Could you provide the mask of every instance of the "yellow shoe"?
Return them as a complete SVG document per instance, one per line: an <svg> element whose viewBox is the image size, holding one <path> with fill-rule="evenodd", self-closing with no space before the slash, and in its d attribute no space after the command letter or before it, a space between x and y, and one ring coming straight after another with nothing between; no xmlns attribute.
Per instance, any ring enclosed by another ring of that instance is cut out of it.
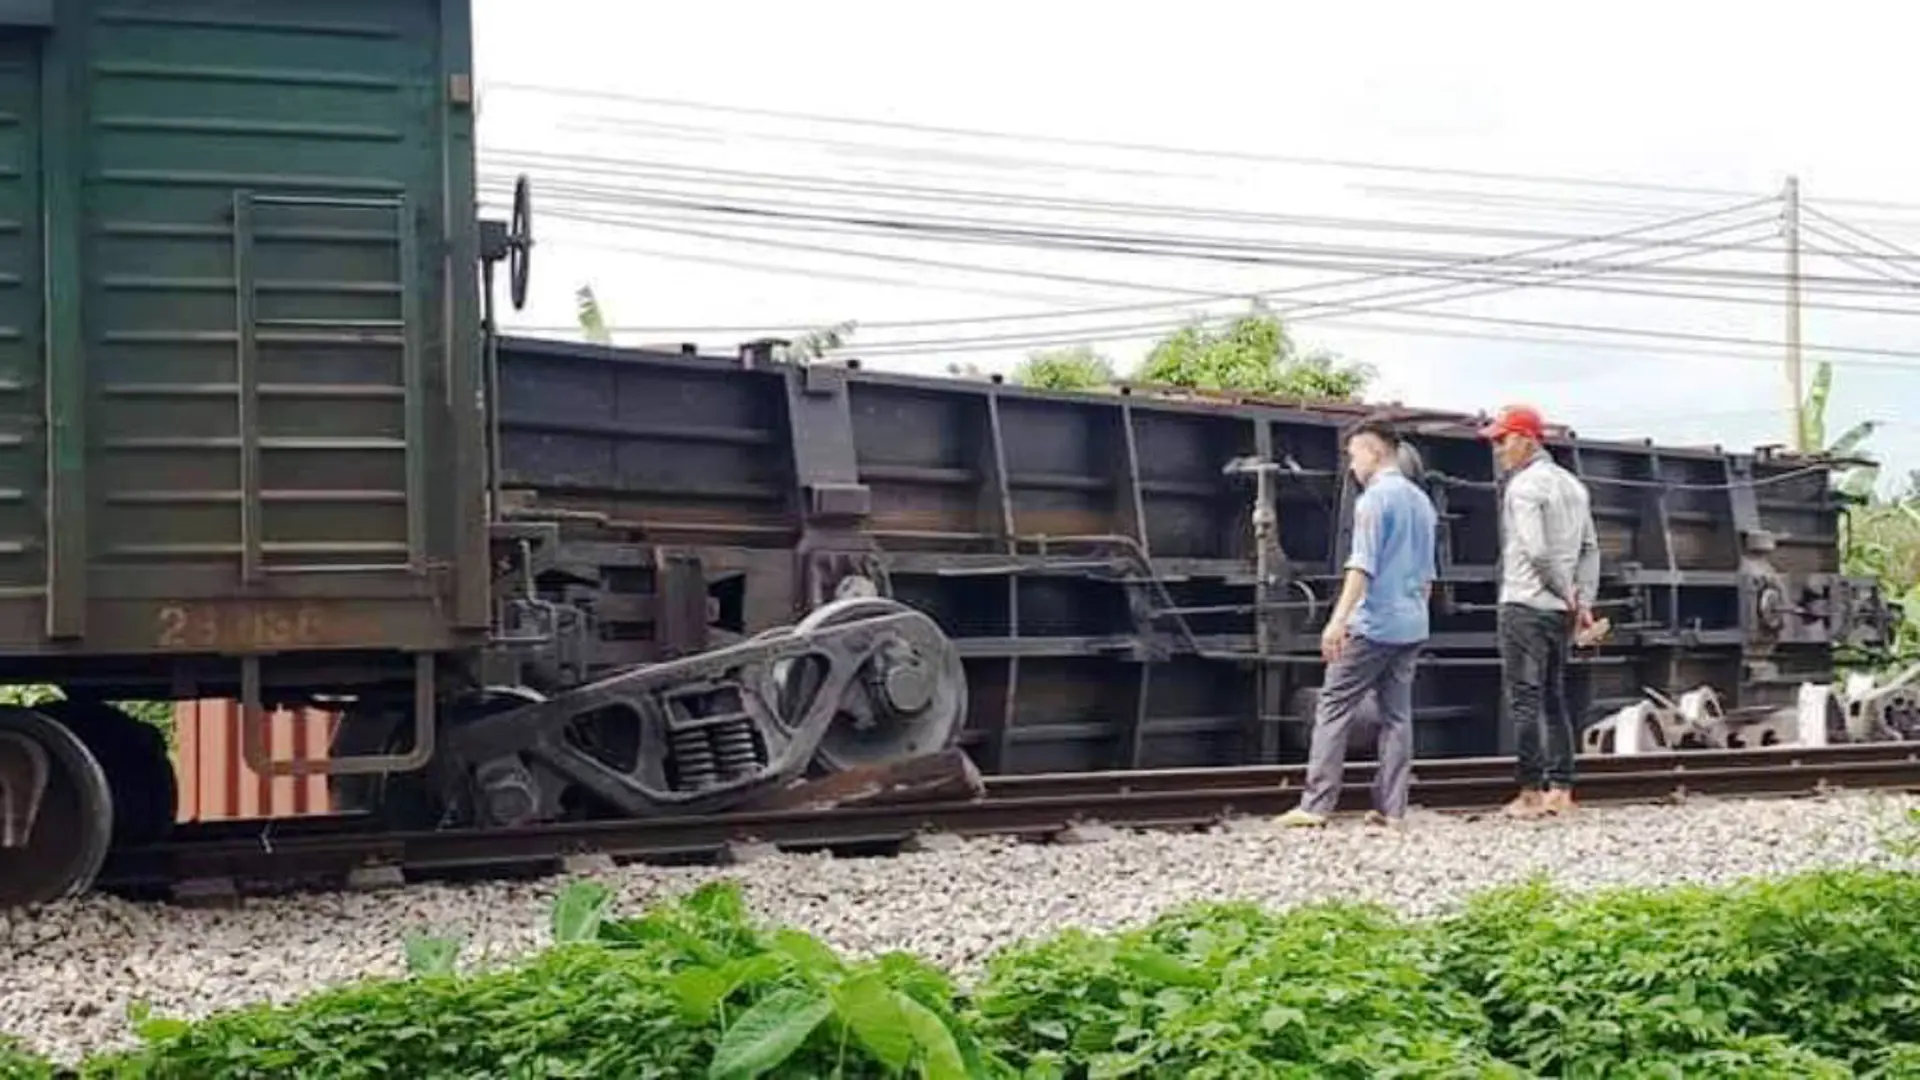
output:
<svg viewBox="0 0 1920 1080"><path fill-rule="evenodd" d="M1326 816L1297 807L1276 818L1275 822L1278 826L1293 828L1313 828L1325 825L1327 821Z"/></svg>

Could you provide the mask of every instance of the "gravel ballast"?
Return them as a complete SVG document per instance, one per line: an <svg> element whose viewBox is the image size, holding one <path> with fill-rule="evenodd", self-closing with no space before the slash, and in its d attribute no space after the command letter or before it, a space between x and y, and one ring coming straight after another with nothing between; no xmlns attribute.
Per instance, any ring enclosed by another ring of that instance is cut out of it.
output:
<svg viewBox="0 0 1920 1080"><path fill-rule="evenodd" d="M730 868L623 867L601 877L619 891L615 909L626 912L720 876L738 879L759 916L807 928L852 954L904 948L965 974L996 948L1073 925L1100 930L1143 921L1169 907L1197 899L1242 899L1280 906L1321 898L1376 899L1416 915L1442 912L1476 890L1541 875L1576 890L1618 884L1712 883L1840 865L1895 862L1886 844L1919 799L1846 793L1817 799L1697 802L1679 806L1587 809L1570 821L1525 822L1418 815L1405 831L1372 830L1344 820L1322 830L1282 831L1260 820L1202 833L1123 833L1085 845L982 840L939 851L865 860L789 854ZM404 939L415 932L461 935L467 963L504 961L542 946L559 879L467 886L421 885L387 892L323 894L249 901L236 910L195 910L94 897L28 914L0 915L0 1033L18 1034L30 1047L65 1060L128 1041L127 1006L142 1000L164 1015L192 1016L260 1001L284 1002L356 976L402 974Z"/></svg>

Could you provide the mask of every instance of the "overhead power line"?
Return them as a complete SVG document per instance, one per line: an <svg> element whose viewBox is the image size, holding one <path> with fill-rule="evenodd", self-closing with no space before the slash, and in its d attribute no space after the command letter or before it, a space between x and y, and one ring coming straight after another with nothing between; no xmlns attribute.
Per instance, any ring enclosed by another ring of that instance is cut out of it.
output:
<svg viewBox="0 0 1920 1080"><path fill-rule="evenodd" d="M583 100L595 100L658 108L673 108L715 114L764 117L774 119L1016 143L1039 144L1209 160L1429 176L1447 176L1479 180L1715 196L1750 197L1757 193L1734 189L1594 177L1539 174L1375 161L1326 156L1292 155L1047 134L997 131L988 129L734 105L594 89L508 81L484 83L484 88Z"/></svg>
<svg viewBox="0 0 1920 1080"><path fill-rule="evenodd" d="M1884 250L1877 252L1863 248L1857 243L1839 238L1822 230L1821 234L1830 240L1841 244L1851 251L1894 266L1899 272L1898 280L1910 284L1920 284L1920 253L1861 227L1807 205L1802 201L1803 214L1816 218L1839 230Z"/></svg>
<svg viewBox="0 0 1920 1080"><path fill-rule="evenodd" d="M714 187L767 189L897 201L1065 211L1092 216L1216 222L1324 230L1469 237L1493 240L1566 241L1583 239L1578 233L1442 222L1280 213L1163 203L1075 198L942 185L913 184L723 168L678 162L636 161L605 156L508 149L483 154L483 164L501 166L492 178L510 183L515 171L550 172L561 189L619 196L631 193L660 194L661 188L601 187L580 182L581 176L676 182ZM1778 202L1769 195L1733 207L1705 212L1703 216ZM1679 207L1667 216L1689 218L1697 211Z"/></svg>
<svg viewBox="0 0 1920 1080"><path fill-rule="evenodd" d="M1315 257L1262 257L1251 264L1309 270L1357 270L1363 272L1352 279L1314 284L1315 289L1394 276L1486 281L1486 277L1453 273L1454 268L1483 265L1512 268L1502 272L1557 271L1578 265L1610 277L1642 278L1665 285L1678 282L1718 288L1776 292L1782 279L1779 271L1713 267L1683 267L1662 265L1676 260L1619 261L1589 256L1579 260L1539 258L1551 249L1603 243L1623 244L1629 235L1670 227L1685 219L1675 219L1534 249L1488 253L1369 248L1335 245L1264 245L1274 251L1302 250ZM1047 272L918 258L894 252L809 244L754 235L685 228L681 223L702 219L674 214L648 214L595 209L574 210L570 201L547 211L562 220L687 236L724 243L774 247L845 258L934 265L966 272L1004 273L1012 277ZM1911 290L1888 283L1884 277L1855 278L1808 274L1803 279L1811 290L1838 295L1908 295ZM1641 249L1695 245L1715 251L1753 250L1776 255L1778 246L1755 247L1751 241L1706 244L1700 232L1689 237L1650 240L1629 245ZM1180 290L1162 284L1067 275L1082 283L1163 292ZM1258 290L1238 289L1211 293L1190 289L1200 299L1236 299ZM1705 295L1681 293L1670 289L1661 294L1679 299L1707 299ZM816 230L771 223L763 228L779 232ZM1630 294L1627 290L1595 286L1591 291ZM1872 309L1854 304L1850 309L1894 313L1891 309ZM1766 223L1756 219L1741 225L1755 226ZM1827 305L1836 310L1848 310L1847 305Z"/></svg>
<svg viewBox="0 0 1920 1080"><path fill-rule="evenodd" d="M1578 260L1559 261L1542 267L1500 275L1392 267L1383 272L1281 289L1222 292L1192 296L1190 291L1109 279L1072 278L1076 283L1110 285L1170 293L1187 293L1187 299L1100 306L1050 314L1054 317L1133 311L1164 310L1192 305L1197 302L1290 298L1341 286L1399 277L1438 277L1440 284L1421 284L1394 290L1335 300L1305 300L1282 313L1320 308L1351 309L1354 303L1432 294L1436 290L1457 290L1462 284L1486 286L1451 295L1430 295L1419 303L1430 304L1524 287L1576 287L1564 283L1616 269L1641 267L1691 254L1684 252L1660 258L1594 265ZM743 237L739 241L860 258L887 260L911 257ZM916 259L949 268L1025 276L1037 274L1058 277L1045 272ZM1049 313L1022 313L946 322L1013 321L1049 317ZM662 226L666 233L717 239L731 239L723 235ZM1691 234L1697 236L1737 229L1750 229L1764 222L1748 221ZM1474 256L1454 264L1462 266L1497 262L1500 256ZM1641 246L1659 246L1659 241L1642 241ZM1653 294L1652 290L1602 290L1621 291ZM1557 273L1560 277L1540 277L1542 273ZM564 210L554 216L571 217ZM1612 244L1625 241L1610 237ZM1318 317L1308 313L1297 318Z"/></svg>
<svg viewBox="0 0 1920 1080"><path fill-rule="evenodd" d="M1339 269L1339 261L1372 260L1362 268L1370 274L1379 272L1381 262L1498 262L1556 269L1565 260L1539 261L1536 252L1518 251L1467 254L1431 249L1363 247L1359 245L1158 236L1028 226L1023 228L977 219L923 220L841 212L774 211L745 203L720 203L630 193L578 200L595 211L568 215L578 220L648 229L663 217L621 209L635 204L681 211L663 220L686 221L686 214L707 214L745 225L763 219L779 230L845 232L877 238L917 238L978 245L1024 247L1042 250L1194 260L1225 265ZM1759 288L1776 288L1780 272L1690 267L1662 272L1659 276L1747 283ZM1892 292L1883 281L1807 274L1802 278L1808 287L1831 292ZM1673 219L1547 245L1553 250L1604 242L1606 237L1634 234L1666 227L1686 219ZM1776 245L1700 245L1713 251L1778 252ZM1845 253L1814 248L1805 254L1845 260ZM1684 237L1665 244L1654 242L1637 246L1687 246ZM1605 268L1611 274L1632 272L1632 266L1618 265ZM1736 209L1731 207L1687 217L1709 217Z"/></svg>
<svg viewBox="0 0 1920 1080"><path fill-rule="evenodd" d="M1377 312L1409 317L1533 329L1559 330L1598 335L1622 336L1648 340L1780 349L1782 342L1736 336L1640 327L1627 327L1445 312L1396 310ZM1035 335L1005 334L867 343L855 351L985 344L1016 348ZM1154 336L1179 329L1183 323L1159 321L1090 328L1085 333L1112 339L1130 339ZM1810 352L1852 356L1898 358L1904 360L1920 360L1920 351L1846 345L1809 343L1804 347Z"/></svg>
<svg viewBox="0 0 1920 1080"><path fill-rule="evenodd" d="M952 242L987 243L1236 262L1248 261L1246 253L1277 252L1297 253L1330 250L1330 244L1295 240L1285 241L1242 234L1231 236L1082 226L922 211L903 213L810 202L630 185L602 186L564 181L549 185L549 190L571 200L618 208L641 206L731 218L852 226L875 235L920 234ZM1531 236L1482 230L1477 234L1486 239L1539 239L1551 241L1550 251L1597 243L1614 234L1639 235L1651 230L1767 205L1776 201L1769 197L1633 226L1614 233L1537 233ZM1375 249L1382 256L1432 256L1429 249ZM1406 232L1390 221L1378 221L1372 231L1387 233ZM490 186L510 186L509 175L485 176Z"/></svg>

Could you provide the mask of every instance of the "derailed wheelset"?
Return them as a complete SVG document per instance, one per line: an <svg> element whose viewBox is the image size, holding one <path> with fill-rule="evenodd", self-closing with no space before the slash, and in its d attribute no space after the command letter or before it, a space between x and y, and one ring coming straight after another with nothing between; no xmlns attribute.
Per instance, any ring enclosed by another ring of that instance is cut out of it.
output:
<svg viewBox="0 0 1920 1080"><path fill-rule="evenodd" d="M892 599L864 597L831 601L795 625L773 628L736 644L676 660L625 671L547 698L524 688L497 687L442 711L437 759L425 771L356 784L351 802L397 828L504 827L583 817L644 817L713 812L745 804L809 775L931 754L953 745L964 724L968 699L964 668L953 644L928 616ZM355 747L368 752L383 749L411 722L395 716L388 737Z"/></svg>

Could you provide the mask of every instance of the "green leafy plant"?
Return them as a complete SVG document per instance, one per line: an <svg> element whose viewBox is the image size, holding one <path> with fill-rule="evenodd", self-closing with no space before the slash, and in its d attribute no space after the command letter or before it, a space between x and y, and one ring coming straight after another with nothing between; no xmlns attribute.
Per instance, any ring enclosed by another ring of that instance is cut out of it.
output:
<svg viewBox="0 0 1920 1080"><path fill-rule="evenodd" d="M591 285L582 285L576 291L576 318L586 342L608 346L613 343L603 309Z"/></svg>
<svg viewBox="0 0 1920 1080"><path fill-rule="evenodd" d="M1241 902L1192 905L1120 934L1065 931L993 956L979 985L962 994L946 974L904 953L851 961L802 930L756 925L735 885L716 882L627 918L613 916L610 890L592 881L569 884L552 907L553 948L513 969L456 973L451 939L409 940L410 978L363 981L284 1007L258 1006L191 1023L130 1010L142 1047L88 1060L82 1076L148 1079L450 1077L964 1078L968 1080L1120 1078L1612 1078L1913 1077L1920 1067L1920 876L1897 870L1852 868L1719 888L1619 889L1576 897L1536 883L1487 892L1447 919L1411 921L1374 906L1327 902L1278 913ZM54 1075L42 1061L0 1043L0 1077Z"/></svg>
<svg viewBox="0 0 1920 1080"><path fill-rule="evenodd" d="M1366 365L1346 362L1324 350L1301 351L1279 318L1256 300L1252 311L1216 332L1197 320L1156 344L1134 377L1137 381L1210 391L1236 391L1310 400L1357 401L1375 373Z"/></svg>
<svg viewBox="0 0 1920 1080"><path fill-rule="evenodd" d="M827 353L844 347L857 328L857 322L849 320L808 331L795 341L778 343L774 351L774 357L779 362L803 366L825 357Z"/></svg>
<svg viewBox="0 0 1920 1080"><path fill-rule="evenodd" d="M0 1035L0 1080L53 1080L56 1074L53 1065L41 1057L26 1050L18 1040L11 1037Z"/></svg>
<svg viewBox="0 0 1920 1080"><path fill-rule="evenodd" d="M798 929L760 930L751 924L736 887L709 884L676 906L664 907L634 920L605 923L601 939L620 947L662 945L671 953L669 986L682 1017L694 1026L721 1030L708 1075L733 1080L772 1074L854 1076L865 1066L877 1064L890 1076L912 1068L914 1075L957 1080L982 1073L984 1057L954 1010L954 989L944 973L906 954L890 954L856 964L846 963L828 946Z"/></svg>
<svg viewBox="0 0 1920 1080"><path fill-rule="evenodd" d="M457 969L458 959L464 943L456 937L425 935L409 935L404 944L407 971L410 975L418 977L430 977L452 975Z"/></svg>
<svg viewBox="0 0 1920 1080"><path fill-rule="evenodd" d="M140 721L156 728L163 734L170 748L175 745L174 704L168 701L120 701L110 703ZM30 707L51 701L65 700L65 695L59 687L46 684L0 684L0 703Z"/></svg>
<svg viewBox="0 0 1920 1080"><path fill-rule="evenodd" d="M132 1078L472 1076L547 1077L875 1077L908 1075L957 1080L992 1075L988 1060L956 1010L956 991L943 972L901 953L849 964L823 943L796 929L764 929L751 922L735 885L716 883L630 919L608 918L610 888L585 880L564 888L551 910L554 948L518 969L456 975L458 941L417 935L407 941L409 979L371 981L317 995L291 1007L255 1007L192 1024L143 1014L135 1019L144 1047L89 1063L90 1076Z"/></svg>
<svg viewBox="0 0 1920 1080"><path fill-rule="evenodd" d="M1015 384L1036 389L1063 391L1088 391L1106 388L1115 382L1116 376L1113 363L1090 346L1081 346L1033 352L1015 368L1011 379Z"/></svg>
<svg viewBox="0 0 1920 1080"><path fill-rule="evenodd" d="M1536 885L1485 894L1442 927L1443 962L1451 979L1480 1002L1491 1024L1493 1052L1549 1076L1613 1076L1629 1065L1732 1051L1771 1061L1790 1043L1797 1053L1863 1067L1889 1048L1920 1041L1920 1018L1913 989L1920 981L1920 877L1856 869L1718 889L1615 890L1588 897L1570 897Z"/></svg>
<svg viewBox="0 0 1920 1080"><path fill-rule="evenodd" d="M1215 904L1178 911L1138 931L1103 938L1075 932L996 958L975 1000L989 1048L1034 1076L1309 1077L1519 1076L1481 1048L1487 1028L1474 1000L1438 979L1426 935L1378 908L1321 904L1278 916L1246 904Z"/></svg>

